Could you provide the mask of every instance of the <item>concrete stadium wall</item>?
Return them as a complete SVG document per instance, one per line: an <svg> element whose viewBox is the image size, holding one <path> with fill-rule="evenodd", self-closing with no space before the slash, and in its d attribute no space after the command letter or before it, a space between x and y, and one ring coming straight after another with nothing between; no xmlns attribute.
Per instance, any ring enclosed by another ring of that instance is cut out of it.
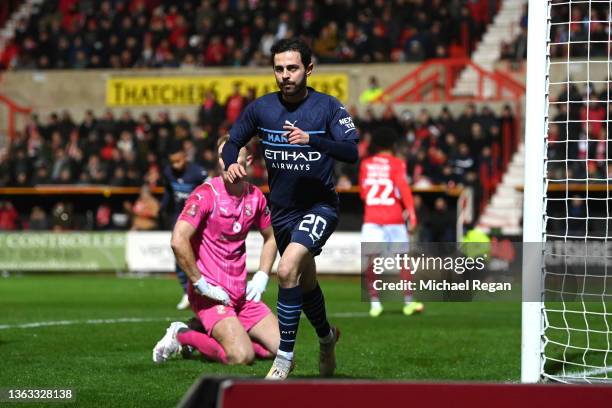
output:
<svg viewBox="0 0 612 408"><path fill-rule="evenodd" d="M27 71L8 72L4 76L0 92L23 105L31 107L43 117L52 112L68 110L75 120L80 120L87 109L92 109L98 115L106 109L106 81L112 77L207 76L232 75L259 75L264 74L273 76L270 68L204 68L199 69L120 70L103 70ZM382 87L386 87L418 67L418 64L370 64L368 65L328 65L315 67L315 73L343 73L348 75L349 83L348 105L357 105L360 92L367 88L369 76L377 76ZM129 107L136 114L145 111L154 113L163 110L170 111L174 118L177 113L183 113L189 118L195 118L197 106L145 106L147 107ZM112 108L117 113L124 111L123 107Z"/></svg>
<svg viewBox="0 0 612 408"><path fill-rule="evenodd" d="M272 75L270 68L200 68L194 69L121 70L18 71L5 73L0 87L0 92L22 105L33 108L43 118L50 113L68 110L75 120L80 120L88 108L100 115L106 108L106 83L108 79L117 77L202 76L237 75ZM383 88L388 86L419 66L418 64L352 64L350 65L327 65L315 67L315 73L345 73L348 77L348 105L359 106L358 101L359 94L368 86L369 76L376 76ZM197 106L168 106L129 107L136 114L145 111L153 113L161 111L169 111L174 117L181 112L191 119L195 118ZM588 65L589 80L605 80L608 75L608 63L592 63ZM444 104L434 103L413 103L393 106L397 112L407 109L416 112L425 106L435 115ZM569 71L572 80L579 81L587 79L587 64L571 64ZM567 79L567 68L564 63L550 67L551 81L563 81ZM515 79L525 83L524 69L511 70L507 62L499 62L496 67L509 72ZM6 130L6 116L3 105L0 112L0 133ZM453 113L460 113L465 102L450 104ZM23 126L26 118L21 115L16 119L18 127ZM381 104L373 107L377 114L385 108ZM499 111L503 103L492 103L494 110ZM125 107L114 107L113 112L120 113ZM555 95L558 86L550 92ZM583 84L578 84L579 88L583 88ZM360 105L360 111L366 109Z"/></svg>

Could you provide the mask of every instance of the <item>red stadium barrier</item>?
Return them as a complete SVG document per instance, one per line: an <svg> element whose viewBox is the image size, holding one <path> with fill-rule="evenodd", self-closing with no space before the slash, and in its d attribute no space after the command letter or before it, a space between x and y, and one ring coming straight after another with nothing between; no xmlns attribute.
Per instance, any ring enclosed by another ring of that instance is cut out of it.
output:
<svg viewBox="0 0 612 408"><path fill-rule="evenodd" d="M16 129L16 114L31 114L32 109L28 107L21 106L11 99L1 94L0 95L0 103L5 104L8 110L8 125L7 130L9 137L11 140L15 137Z"/></svg>
<svg viewBox="0 0 612 408"><path fill-rule="evenodd" d="M421 383L350 380L325 381L319 380L294 380L283 382L273 382L261 380L224 379L222 378L204 378L192 387L179 406L184 408L197 407L239 408L270 407L280 405L296 408L329 407L404 407L408 406L423 407L438 407L471 408L480 407L513 408L521 406L553 406L557 408L574 408L578 406L607 406L612 400L612 387L592 385L571 385L549 384L530 385L522 384L455 383Z"/></svg>

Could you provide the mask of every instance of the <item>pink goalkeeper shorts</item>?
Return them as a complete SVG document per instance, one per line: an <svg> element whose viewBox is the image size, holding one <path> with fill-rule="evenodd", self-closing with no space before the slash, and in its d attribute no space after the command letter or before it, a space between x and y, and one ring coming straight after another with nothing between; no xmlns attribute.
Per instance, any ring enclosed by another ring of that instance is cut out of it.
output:
<svg viewBox="0 0 612 408"><path fill-rule="evenodd" d="M208 335L212 337L212 332L215 325L220 321L229 317L237 317L243 327L247 332L259 322L272 312L265 303L261 302L248 301L244 298L236 302L233 301L229 306L225 306L213 300L196 293L190 281L188 287L188 295L192 310L197 315L204 327Z"/></svg>

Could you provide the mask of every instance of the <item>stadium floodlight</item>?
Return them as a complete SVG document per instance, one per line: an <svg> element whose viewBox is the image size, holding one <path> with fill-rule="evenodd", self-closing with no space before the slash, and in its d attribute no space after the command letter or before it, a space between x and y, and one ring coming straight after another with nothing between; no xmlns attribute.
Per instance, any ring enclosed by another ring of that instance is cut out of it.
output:
<svg viewBox="0 0 612 408"><path fill-rule="evenodd" d="M610 181L612 165L608 150L612 141L609 127L610 107L611 46L610 41L612 0L529 0L525 150L525 170L523 232L523 242L533 250L524 250L523 267L522 347L521 378L523 382L555 381L567 383L591 383L612 382L612 319L609 265L612 266L609 247L611 235ZM536 245L538 256L533 256Z"/></svg>

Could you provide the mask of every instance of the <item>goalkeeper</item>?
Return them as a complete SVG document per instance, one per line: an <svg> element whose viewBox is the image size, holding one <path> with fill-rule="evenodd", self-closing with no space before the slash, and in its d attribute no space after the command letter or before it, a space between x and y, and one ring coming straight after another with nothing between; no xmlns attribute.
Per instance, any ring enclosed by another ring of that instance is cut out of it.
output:
<svg viewBox="0 0 612 408"><path fill-rule="evenodd" d="M190 346L198 350L209 359L229 364L250 364L256 356L266 358L276 355L280 339L277 319L260 299L266 287L269 273L276 257L277 249L265 196L258 188L246 182L231 184L219 176L195 188L189 197L173 231L172 238L172 247L179 265L189 276L188 295L192 308L207 333L189 329L183 322L173 322L153 350L153 362L162 362L180 351L183 346ZM245 241L251 225L257 227L263 236L264 242L260 259L260 269L247 284ZM238 159L242 166L249 165L253 158L247 155L247 149L242 147ZM218 146L220 152L228 137L220 139ZM220 158L221 169L223 164Z"/></svg>

